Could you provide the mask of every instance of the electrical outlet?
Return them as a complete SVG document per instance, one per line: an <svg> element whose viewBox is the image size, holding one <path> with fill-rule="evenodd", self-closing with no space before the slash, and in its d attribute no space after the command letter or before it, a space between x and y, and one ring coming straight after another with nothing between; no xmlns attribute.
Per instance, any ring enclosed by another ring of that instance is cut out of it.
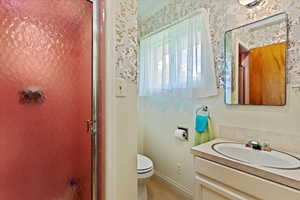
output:
<svg viewBox="0 0 300 200"><path fill-rule="evenodd" d="M177 163L177 167L176 172L179 176L180 175L182 174L182 164L181 163Z"/></svg>

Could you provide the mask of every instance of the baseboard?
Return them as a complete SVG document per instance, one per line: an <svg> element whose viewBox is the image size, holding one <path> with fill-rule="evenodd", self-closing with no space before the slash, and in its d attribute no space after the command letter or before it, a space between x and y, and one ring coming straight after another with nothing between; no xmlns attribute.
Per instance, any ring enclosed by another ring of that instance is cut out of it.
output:
<svg viewBox="0 0 300 200"><path fill-rule="evenodd" d="M160 179L164 182L171 186L172 188L173 189L187 198L192 200L193 198L193 191L191 191L185 187L179 184L174 180L168 177L157 171L155 171L155 176Z"/></svg>

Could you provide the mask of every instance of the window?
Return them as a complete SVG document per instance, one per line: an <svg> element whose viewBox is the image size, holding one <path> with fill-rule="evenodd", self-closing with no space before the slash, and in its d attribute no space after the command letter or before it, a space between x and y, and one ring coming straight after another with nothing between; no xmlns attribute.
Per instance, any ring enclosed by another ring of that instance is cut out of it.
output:
<svg viewBox="0 0 300 200"><path fill-rule="evenodd" d="M217 94L216 81L213 57L209 34L208 17L207 11L203 9L200 14L192 17L167 28L162 31L153 34L141 40L140 45L140 68L139 91L139 96L164 95L168 95L181 96L195 98L212 96Z"/></svg>

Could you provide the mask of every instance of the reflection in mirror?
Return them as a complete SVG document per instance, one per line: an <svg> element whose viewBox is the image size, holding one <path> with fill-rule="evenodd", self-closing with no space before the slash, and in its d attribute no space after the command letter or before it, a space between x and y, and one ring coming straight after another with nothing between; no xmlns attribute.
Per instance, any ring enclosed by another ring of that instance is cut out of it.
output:
<svg viewBox="0 0 300 200"><path fill-rule="evenodd" d="M288 41L288 16L284 13L276 15L226 32L225 35L225 103L228 104L251 105L286 105L286 52Z"/></svg>

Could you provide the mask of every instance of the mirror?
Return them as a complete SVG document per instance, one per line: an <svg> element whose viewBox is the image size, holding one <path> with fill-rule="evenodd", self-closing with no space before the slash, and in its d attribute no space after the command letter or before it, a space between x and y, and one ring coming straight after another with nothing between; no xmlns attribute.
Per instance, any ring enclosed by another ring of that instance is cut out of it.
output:
<svg viewBox="0 0 300 200"><path fill-rule="evenodd" d="M288 15L285 13L281 13L262 20L233 29L225 33L225 103L233 105L271 105L278 106L286 104L286 63L288 39Z"/></svg>

